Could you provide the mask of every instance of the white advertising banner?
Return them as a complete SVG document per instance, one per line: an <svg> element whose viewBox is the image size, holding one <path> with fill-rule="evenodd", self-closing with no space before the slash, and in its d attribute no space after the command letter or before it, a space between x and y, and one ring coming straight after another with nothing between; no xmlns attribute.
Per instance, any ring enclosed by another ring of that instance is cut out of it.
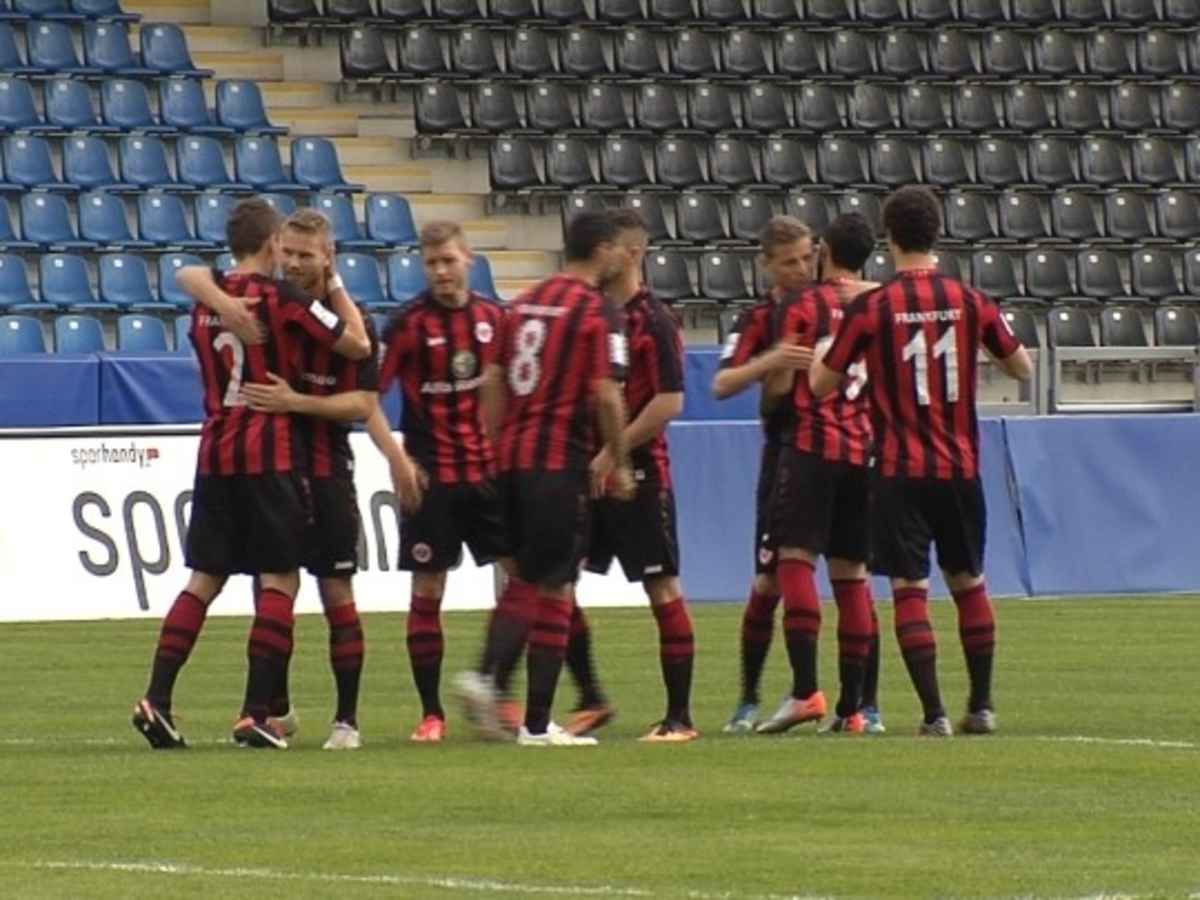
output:
<svg viewBox="0 0 1200 900"><path fill-rule="evenodd" d="M197 434L131 432L0 437L0 621L66 620L161 617L184 586L188 575L182 551L189 511L198 442ZM363 530L360 545L360 571L355 580L356 601L363 611L406 611L410 592L410 576L396 569L399 545L399 510L391 490L386 463L364 434L354 434L351 439L357 460L356 481ZM465 552L462 564L450 574L443 609L490 609L495 599L492 567L479 568ZM582 605L622 606L646 603L639 585L627 583L616 566L607 576L584 575L578 592ZM245 615L252 612L250 578L233 577L212 608L212 614ZM314 579L304 576L296 612L321 611Z"/></svg>

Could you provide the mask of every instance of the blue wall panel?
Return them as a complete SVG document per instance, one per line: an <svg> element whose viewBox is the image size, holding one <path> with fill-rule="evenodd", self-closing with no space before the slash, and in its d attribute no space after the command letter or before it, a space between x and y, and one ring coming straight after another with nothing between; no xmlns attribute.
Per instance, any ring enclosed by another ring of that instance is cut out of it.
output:
<svg viewBox="0 0 1200 900"><path fill-rule="evenodd" d="M96 356L89 354L60 354L53 356L32 355L3 357L0 364L0 427L15 428L41 428L97 425L100 396L100 366Z"/></svg>
<svg viewBox="0 0 1200 900"><path fill-rule="evenodd" d="M203 420L203 401L198 362L193 354L101 354L101 390L100 423L104 425L169 424L197 423Z"/></svg>

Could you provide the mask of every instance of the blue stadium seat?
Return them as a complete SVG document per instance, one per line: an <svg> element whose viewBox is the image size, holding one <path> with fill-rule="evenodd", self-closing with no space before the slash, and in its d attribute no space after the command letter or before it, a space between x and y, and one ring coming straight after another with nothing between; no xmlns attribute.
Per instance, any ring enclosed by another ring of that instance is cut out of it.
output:
<svg viewBox="0 0 1200 900"><path fill-rule="evenodd" d="M477 293L497 300L501 299L495 286L491 264L487 256L480 253L474 253L469 270L468 288Z"/></svg>
<svg viewBox="0 0 1200 900"><path fill-rule="evenodd" d="M12 8L14 13L28 17L32 19L61 21L66 22L82 20L83 16L72 10L66 0L12 0Z"/></svg>
<svg viewBox="0 0 1200 900"><path fill-rule="evenodd" d="M403 252L390 254L387 265L388 273L388 294L391 302L397 304L406 303L428 287L420 255Z"/></svg>
<svg viewBox="0 0 1200 900"><path fill-rule="evenodd" d="M140 309L173 308L173 304L160 303L151 288L147 264L144 257L136 254L103 254L99 260L99 294L102 301L124 309Z"/></svg>
<svg viewBox="0 0 1200 900"><path fill-rule="evenodd" d="M130 42L128 30L124 24L111 22L89 22L83 26L83 40L84 60L88 66L109 75L128 77L150 77L154 75L154 71L144 66L134 52Z"/></svg>
<svg viewBox="0 0 1200 900"><path fill-rule="evenodd" d="M18 255L5 253L0 255L0 310L10 312L14 311L37 310L42 307L32 292L25 263L22 257Z"/></svg>
<svg viewBox="0 0 1200 900"><path fill-rule="evenodd" d="M135 239L129 228L125 205L121 198L107 191L95 191L81 195L79 202L79 229L81 238L102 247L118 249L150 249L153 244Z"/></svg>
<svg viewBox="0 0 1200 900"><path fill-rule="evenodd" d="M86 82L72 79L54 79L44 83L44 111L47 125L62 131L115 132L117 129L102 122L95 109L91 92Z"/></svg>
<svg viewBox="0 0 1200 900"><path fill-rule="evenodd" d="M182 309L190 309L193 304L191 297L180 289L175 279L175 273L182 267L205 264L201 258L192 254L175 252L163 254L159 257L157 266L159 299L165 304Z"/></svg>
<svg viewBox="0 0 1200 900"><path fill-rule="evenodd" d="M3 145L6 181L23 189L60 190L75 191L76 187L65 184L60 180L54 169L51 157L50 146L43 137L18 135L6 138Z"/></svg>
<svg viewBox="0 0 1200 900"><path fill-rule="evenodd" d="M89 19L101 19L118 22L137 22L141 17L137 14L127 13L122 10L120 0L71 0L71 7L73 11Z"/></svg>
<svg viewBox="0 0 1200 900"><path fill-rule="evenodd" d="M293 176L296 182L313 190L349 191L354 192L364 190L364 185L346 182L342 173L335 146L328 139L315 137L294 139L291 144L291 160Z"/></svg>
<svg viewBox="0 0 1200 900"><path fill-rule="evenodd" d="M105 351L103 329L99 320L92 316L84 315L63 315L56 318L54 323L55 349L57 353L91 354Z"/></svg>
<svg viewBox="0 0 1200 900"><path fill-rule="evenodd" d="M226 242L226 224L230 213L238 199L229 194L206 194L195 199L196 237L217 246L224 246Z"/></svg>
<svg viewBox="0 0 1200 900"><path fill-rule="evenodd" d="M161 247L176 247L182 249L210 249L212 245L205 241L198 240L191 234L182 200L176 195L157 192L138 195L139 237Z"/></svg>
<svg viewBox="0 0 1200 900"><path fill-rule="evenodd" d="M390 246L401 245L406 246L415 245L418 239L414 220L408 200L400 195L376 193L368 195L365 206L366 229L369 237Z"/></svg>
<svg viewBox="0 0 1200 900"><path fill-rule="evenodd" d="M144 84L136 79L105 79L101 86L101 110L105 122L123 131L136 131L149 134L162 133L176 133L175 127L161 123L152 110L149 95Z"/></svg>
<svg viewBox="0 0 1200 900"><path fill-rule="evenodd" d="M258 197L273 207L280 216L285 218L295 212L298 205L294 196L288 194L266 193L261 193Z"/></svg>
<svg viewBox="0 0 1200 900"><path fill-rule="evenodd" d="M7 22L0 22L0 71L9 74L33 74L43 71L37 66L26 63L17 45L15 35L11 25Z"/></svg>
<svg viewBox="0 0 1200 900"><path fill-rule="evenodd" d="M13 227L8 201L0 195L0 251L35 249L36 245L20 239Z"/></svg>
<svg viewBox="0 0 1200 900"><path fill-rule="evenodd" d="M249 186L231 180L228 173L221 144L212 137L201 135L189 135L176 141L176 159L178 176L181 183L203 190L242 192L250 190Z"/></svg>
<svg viewBox="0 0 1200 900"><path fill-rule="evenodd" d="M194 347L190 341L191 314L182 314L175 317L173 325L174 339L174 348L176 353L194 353Z"/></svg>
<svg viewBox="0 0 1200 900"><path fill-rule="evenodd" d="M220 124L240 132L264 134L287 134L288 128L271 125L264 107L261 91L256 82L243 80L227 80L218 82L216 89L216 116Z"/></svg>
<svg viewBox="0 0 1200 900"><path fill-rule="evenodd" d="M331 224L334 240L339 251L373 250L381 248L385 245L377 240L369 240L364 238L358 222L352 201L347 196L338 194L320 194L311 199L312 205L324 215Z"/></svg>
<svg viewBox="0 0 1200 900"><path fill-rule="evenodd" d="M0 355L7 355L27 353L46 353L46 348L40 322L36 318L29 316L2 316L0 320Z"/></svg>
<svg viewBox="0 0 1200 900"><path fill-rule="evenodd" d="M192 61L184 33L178 25L167 23L143 23L139 32L140 47L143 63L148 68L161 75L185 76L201 78L213 77L213 70L197 68Z"/></svg>
<svg viewBox="0 0 1200 900"><path fill-rule="evenodd" d="M26 35L29 65L42 71L73 75L96 75L101 74L99 69L81 64L74 46L70 27L62 22L42 21L28 24Z"/></svg>
<svg viewBox="0 0 1200 900"><path fill-rule="evenodd" d="M51 253L39 257L39 285L43 303L59 309L104 309L108 306L98 300L92 288L87 264L82 257L73 254Z"/></svg>
<svg viewBox="0 0 1200 900"><path fill-rule="evenodd" d="M120 168L122 180L141 189L161 190L181 187L170 171L165 147L161 139L155 136L137 135L130 135L121 139L119 146Z"/></svg>
<svg viewBox="0 0 1200 900"><path fill-rule="evenodd" d="M99 136L68 136L63 143L63 172L65 181L84 190L103 189L110 191L121 191L136 190L135 186L120 182L114 172L106 143Z"/></svg>
<svg viewBox="0 0 1200 900"><path fill-rule="evenodd" d="M336 269L343 281L346 290L356 302L370 308L386 305L387 301L383 291L378 265L374 255L358 253L339 253L336 258Z"/></svg>
<svg viewBox="0 0 1200 900"><path fill-rule="evenodd" d="M29 193L21 197L21 216L24 239L37 243L44 249L86 250L94 248L94 242L79 239L72 223L70 214L65 198L56 194Z"/></svg>
<svg viewBox="0 0 1200 900"><path fill-rule="evenodd" d="M237 265L232 253L226 252L218 255L214 262L214 267L219 270L224 272L233 269Z"/></svg>
<svg viewBox="0 0 1200 900"><path fill-rule="evenodd" d="M284 169L276 142L272 137L245 136L238 140L235 149L235 171L239 181L250 185L257 190L268 192L302 192L306 190L305 186L295 183Z"/></svg>
<svg viewBox="0 0 1200 900"><path fill-rule="evenodd" d="M390 317L387 313L375 313L370 315L371 322L381 346L389 326Z"/></svg>
<svg viewBox="0 0 1200 900"><path fill-rule="evenodd" d="M164 124L178 130L197 134L228 135L233 134L233 130L215 123L210 113L201 83L193 79L172 79L159 82L160 115Z"/></svg>
<svg viewBox="0 0 1200 900"><path fill-rule="evenodd" d="M117 320L117 348L119 352L139 352L156 353L169 351L165 325L160 318L150 315L131 314L122 316Z"/></svg>
<svg viewBox="0 0 1200 900"><path fill-rule="evenodd" d="M38 111L30 83L24 79L6 76L0 79L0 132L12 132L21 131L33 133L49 131L54 129L44 123Z"/></svg>

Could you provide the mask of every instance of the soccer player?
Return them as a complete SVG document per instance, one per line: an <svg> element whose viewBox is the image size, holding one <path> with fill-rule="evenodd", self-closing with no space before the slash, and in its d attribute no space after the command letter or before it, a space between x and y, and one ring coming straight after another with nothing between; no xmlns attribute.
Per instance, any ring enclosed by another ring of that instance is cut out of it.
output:
<svg viewBox="0 0 1200 900"><path fill-rule="evenodd" d="M504 550L503 520L495 480L495 457L492 442L485 429L479 397L484 370L499 360L503 311L497 303L468 289L468 272L473 259L461 227L453 222L431 222L420 230L420 247L429 288L410 301L389 323L381 384L383 391L398 380L403 396L404 447L420 468L424 489L421 503L407 510L401 526L400 569L414 573L407 623L407 645L413 675L424 714L410 739L419 742L440 742L446 733L445 714L438 694L444 645L440 614L448 570L458 562L465 543L479 566L493 563ZM371 434L384 449L395 442L384 422L382 435Z"/></svg>
<svg viewBox="0 0 1200 900"><path fill-rule="evenodd" d="M205 410L185 553L191 576L164 620L146 694L135 706L132 723L155 749L186 746L170 715L173 687L203 625L208 608L233 573L256 574L255 615L248 643L248 677L242 715L233 728L235 741L246 746L286 748L286 739L267 721L272 694L291 648L294 602L310 516L303 441L290 415L252 411L241 392L245 383L267 384L270 371L290 381L299 375L297 364L306 342L316 343L354 360L368 357L371 345L360 316L343 290L333 290L332 310L272 276L276 268L278 216L268 204L258 199L243 201L233 210L227 224L227 240L238 264L232 271L218 275L218 286L230 296L258 298L252 310L267 330L265 343L247 345L222 326L221 317L199 304L193 309L190 336L200 362ZM187 287L188 270L179 273Z"/></svg>
<svg viewBox="0 0 1200 900"><path fill-rule="evenodd" d="M871 493L871 566L892 580L896 634L904 661L924 710L919 735L950 736L953 732L941 700L936 671L936 641L927 613L931 541L955 602L970 684L967 713L959 728L966 733L985 734L996 730L991 691L995 623L983 576L985 505L979 470L976 382L979 349L987 350L1006 374L1024 381L1033 373L1029 355L1010 331L996 303L975 289L938 273L932 253L941 224L940 202L923 187L896 190L883 205L883 222L897 275L879 289L863 294L848 305L831 348L809 371L810 385L817 398L833 394L859 359L866 360L875 446Z"/></svg>
<svg viewBox="0 0 1200 900"><path fill-rule="evenodd" d="M658 627L661 668L667 694L666 715L642 740L649 742L683 742L699 737L689 713L695 638L679 578L679 551L676 533L676 512L665 429L683 409L682 339L679 326L670 312L640 281L648 237L644 221L635 210L619 209L609 213L618 228L616 242L622 265L621 273L607 289L609 300L623 306L629 360L625 383L625 400L630 420L623 437L630 450L636 487L631 503L603 497L603 485L596 485L592 507L591 540L587 555L587 569L601 574L607 572L615 556L629 581L642 582ZM564 727L573 734L586 734L608 721L613 714L600 689L591 658L591 639L586 617L576 605L567 650L567 663L581 690L580 706ZM600 451L592 465L596 471L608 471L612 467L607 448Z"/></svg>
<svg viewBox="0 0 1200 900"><path fill-rule="evenodd" d="M793 688L776 713L757 727L758 733L777 733L826 715L826 700L817 683L817 648L822 612L814 573L817 557L825 555L838 609L838 634L841 695L827 731L863 733L867 725L860 711L871 638L872 607L866 565L868 550L868 462L871 438L864 365L856 364L838 394L817 401L810 391L807 373L787 370L769 375L763 386L769 404L777 397L785 398L786 442L780 451L770 508L769 531L778 551L778 579L783 593L785 638L793 675ZM777 313L776 334L820 355L827 349L842 315L841 299L879 285L859 281L857 274L874 248L874 234L865 217L853 212L836 218L822 235L820 281L784 300Z"/></svg>
<svg viewBox="0 0 1200 900"><path fill-rule="evenodd" d="M515 300L506 312L500 358L486 375L485 415L490 422L502 422L498 451L507 548L501 563L510 578L489 626L481 671L460 674L457 686L470 718L486 736L501 736L494 679L497 671L511 670L528 639L528 678L525 720L518 733L518 744L526 746L579 746L595 744L595 738L573 736L550 721L551 706L565 656L573 605L573 586L588 545L590 486L607 484L611 497L629 500L634 488L626 450L624 405L618 379L623 378L627 355L620 322L600 291L623 269L616 222L605 212L583 212L571 219L565 230L565 269ZM527 610L535 597L532 626L502 612L505 603ZM595 422L599 425L608 453L596 464Z"/></svg>
<svg viewBox="0 0 1200 900"><path fill-rule="evenodd" d="M774 334L774 322L779 301L784 294L802 289L811 281L814 251L811 230L802 222L790 216L771 217L760 236L762 257L772 285L762 299L740 316L726 342L712 391L721 400L742 392L776 371L794 371L807 365L812 352L789 341L779 341ZM780 597L775 555L770 542L768 513L779 452L783 442L782 408L764 416L764 441L755 500L755 577L743 616L741 636L741 698L724 732L747 733L754 729L758 718L759 684L772 637L775 610Z"/></svg>

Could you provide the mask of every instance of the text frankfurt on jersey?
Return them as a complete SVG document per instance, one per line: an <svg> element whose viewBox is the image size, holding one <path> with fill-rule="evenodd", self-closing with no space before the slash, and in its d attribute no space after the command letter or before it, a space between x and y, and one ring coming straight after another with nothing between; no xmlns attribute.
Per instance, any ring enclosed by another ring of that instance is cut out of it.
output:
<svg viewBox="0 0 1200 900"><path fill-rule="evenodd" d="M913 324L929 322L944 322L959 321L962 317L963 309L945 309L939 310L908 312L895 312L892 317L898 322L906 324Z"/></svg>
<svg viewBox="0 0 1200 900"><path fill-rule="evenodd" d="M422 394L446 394L471 391L476 390L482 382L482 375L473 378L451 382L447 381L427 381L422 384L420 389Z"/></svg>

